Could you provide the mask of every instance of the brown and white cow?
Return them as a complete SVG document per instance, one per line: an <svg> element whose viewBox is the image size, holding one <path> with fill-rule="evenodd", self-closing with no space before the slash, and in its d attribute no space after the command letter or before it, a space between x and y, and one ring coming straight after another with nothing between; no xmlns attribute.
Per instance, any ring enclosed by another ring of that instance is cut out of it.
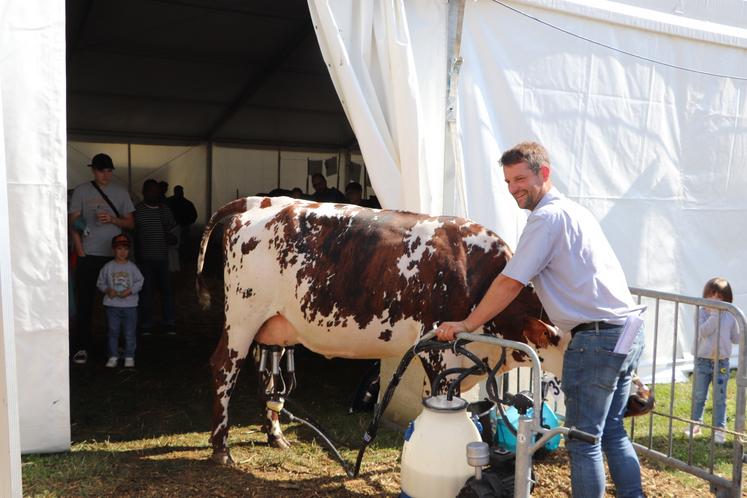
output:
<svg viewBox="0 0 747 498"><path fill-rule="evenodd" d="M216 223L227 222L223 237L225 298L225 322L222 336L211 360L215 386L214 423L211 438L215 461L230 462L227 446L229 401L240 369L253 341L286 346L299 343L326 357L369 358L399 357L417 342L420 336L441 321L463 319L476 304L513 254L502 239L482 226L462 218L429 216L400 211L367 209L351 205L318 203L288 198L251 197L231 202L214 214L203 232L197 269L198 294L202 305L208 307L210 298L201 277L206 247ZM551 327L538 320L543 310L531 288L526 288L506 310L484 326L482 332L529 343L538 351L546 369L559 375L566 341ZM474 343L468 347L482 358L490 357L493 365L501 349ZM422 359L426 372L432 375L437 369L432 361L444 361L444 357ZM505 370L524 361L522 353L512 352Z"/></svg>

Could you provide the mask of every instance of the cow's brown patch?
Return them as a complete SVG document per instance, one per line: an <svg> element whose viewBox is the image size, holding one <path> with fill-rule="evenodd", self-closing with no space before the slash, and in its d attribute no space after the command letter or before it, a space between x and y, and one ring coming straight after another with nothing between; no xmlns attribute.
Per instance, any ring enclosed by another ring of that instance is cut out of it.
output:
<svg viewBox="0 0 747 498"><path fill-rule="evenodd" d="M388 329L387 329L383 331L382 331L378 338L383 341L387 342L391 340L392 334L392 330Z"/></svg>
<svg viewBox="0 0 747 498"><path fill-rule="evenodd" d="M263 209L272 206L272 201L270 198L266 197L261 201L261 202L259 207Z"/></svg>
<svg viewBox="0 0 747 498"><path fill-rule="evenodd" d="M260 241L255 238L251 238L241 244L241 250L242 254L246 255L250 252L256 248Z"/></svg>

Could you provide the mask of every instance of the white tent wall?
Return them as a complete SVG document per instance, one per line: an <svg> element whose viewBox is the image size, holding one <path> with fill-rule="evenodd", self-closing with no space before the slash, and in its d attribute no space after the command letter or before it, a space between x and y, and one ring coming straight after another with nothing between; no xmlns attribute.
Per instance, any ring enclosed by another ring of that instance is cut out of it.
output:
<svg viewBox="0 0 747 498"><path fill-rule="evenodd" d="M13 298L13 309L6 309L3 299L3 319L11 315L14 322L19 404L10 408L18 409L22 452L49 452L67 450L70 446L69 390L68 373L68 296L67 289L65 173L65 19L64 2L48 0L7 0L0 8L0 97L4 150L0 160L6 165L0 179L7 188L7 200L10 223L10 246ZM20 474L9 477L20 483Z"/></svg>
<svg viewBox="0 0 747 498"><path fill-rule="evenodd" d="M334 158L338 160L338 170L340 174L325 174L329 187L338 187L338 175L340 190L344 191L344 166L339 165L344 160L344 156L336 151L324 152L316 152L245 148L239 147L213 146L213 210L237 198L263 193L267 193L274 189L280 188L288 190L298 187L307 193L313 193L310 176L307 179L307 160L319 160Z"/></svg>
<svg viewBox="0 0 747 498"><path fill-rule="evenodd" d="M460 89L460 117L469 199L469 216L490 226L512 243L525 218L508 196L497 161L500 152L520 141L534 138L548 147L553 163L553 179L560 190L595 213L622 263L630 285L698 296L706 279L720 274L728 277L736 290L735 305L747 306L747 271L739 256L747 240L747 232L740 230L747 208L745 197L747 146L747 81L680 70L626 55L570 35L489 0L468 2L464 27L462 79ZM584 37L645 57L698 71L747 77L747 31L676 16L605 2L611 10L586 8L581 2L549 2L538 0L506 3L541 20ZM692 349L693 316L680 316L680 357L686 357ZM671 334L660 334L658 366L671 362ZM651 364L651 333L642 365ZM660 325L661 330L673 330L672 315ZM501 212L492 215L484 206L500 206Z"/></svg>

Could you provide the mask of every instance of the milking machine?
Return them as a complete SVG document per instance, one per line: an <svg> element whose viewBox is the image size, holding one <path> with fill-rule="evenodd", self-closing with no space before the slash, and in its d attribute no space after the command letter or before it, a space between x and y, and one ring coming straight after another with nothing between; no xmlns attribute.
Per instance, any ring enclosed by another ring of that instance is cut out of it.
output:
<svg viewBox="0 0 747 498"><path fill-rule="evenodd" d="M503 497L528 498L533 487L532 456L555 436L562 434L566 437L596 444L597 437L573 428L558 427L548 428L542 425L543 399L541 363L536 352L527 344L479 334L459 333L451 343L434 340L435 330L425 334L415 346L406 352L393 375L365 433L354 465L348 464L321 430L315 425L288 412L283 405L284 400L295 385L294 363L291 355L286 363L289 379L283 375L281 365L282 350L278 349L278 354L270 347L263 347L259 362L261 374L272 375L273 385L268 391L268 408L300 422L318 433L350 478L358 475L365 451L376 436L381 418L409 364L419 353L449 351L467 358L473 363L470 367L446 368L431 381L431 393L443 392L442 386L446 386L446 394L435 394L423 400L423 411L406 429L401 460L401 497ZM489 417L478 417L486 413L486 402L488 409L496 403L512 407L519 413L515 454L494 446L492 437L486 437L478 419L489 424ZM502 393L502 380L498 373L505 362L507 349L521 352L530 359L532 366L531 391L514 394ZM470 414L468 402L457 396L461 382L471 375L487 375L486 384L487 399ZM501 358L493 367L465 348L469 342L482 342L504 348Z"/></svg>

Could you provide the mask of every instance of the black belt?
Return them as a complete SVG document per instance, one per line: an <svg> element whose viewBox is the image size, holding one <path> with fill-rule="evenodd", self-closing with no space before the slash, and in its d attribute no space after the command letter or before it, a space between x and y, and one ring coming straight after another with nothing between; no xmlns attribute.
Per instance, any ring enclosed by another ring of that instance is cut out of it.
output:
<svg viewBox="0 0 747 498"><path fill-rule="evenodd" d="M610 329L622 327L622 325L612 323L608 322L600 321L598 322L592 322L582 323L574 327L571 331L572 336L576 334L577 332L595 330L600 329Z"/></svg>

